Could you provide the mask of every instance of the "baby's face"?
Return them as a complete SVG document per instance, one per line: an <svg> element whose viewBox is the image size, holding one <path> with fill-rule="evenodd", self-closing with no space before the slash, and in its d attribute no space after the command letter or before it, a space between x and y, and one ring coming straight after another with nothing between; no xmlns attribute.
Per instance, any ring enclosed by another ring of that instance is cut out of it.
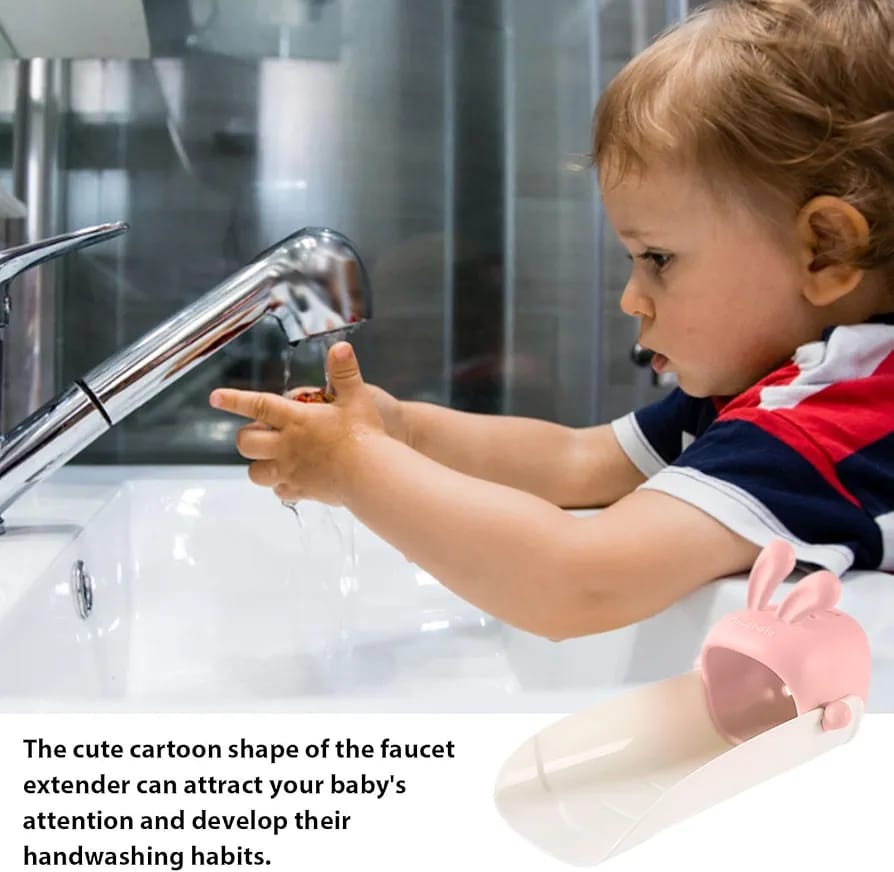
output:
<svg viewBox="0 0 894 872"><path fill-rule="evenodd" d="M730 396L741 392L776 367L785 363L797 346L813 335L810 307L801 295L801 270L794 215L789 223L772 224L739 205L722 203L696 177L679 172L653 169L640 178L632 176L604 192L603 199L608 219L633 260L632 273L621 297L621 309L640 320L639 343L655 352L654 367L675 373L683 390L694 396Z"/></svg>

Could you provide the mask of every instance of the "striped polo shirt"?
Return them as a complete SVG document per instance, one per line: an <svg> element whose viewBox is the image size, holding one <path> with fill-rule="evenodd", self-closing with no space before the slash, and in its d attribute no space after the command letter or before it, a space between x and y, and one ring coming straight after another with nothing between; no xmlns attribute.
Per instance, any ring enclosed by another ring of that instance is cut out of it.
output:
<svg viewBox="0 0 894 872"><path fill-rule="evenodd" d="M874 317L865 323L827 328L819 340L800 346L786 364L734 398L692 398L677 387L662 399L610 423L623 449L648 480L639 488L662 491L696 506L760 548L774 538L786 539L794 546L799 563L823 567L839 575L852 568L894 571L894 313Z"/></svg>

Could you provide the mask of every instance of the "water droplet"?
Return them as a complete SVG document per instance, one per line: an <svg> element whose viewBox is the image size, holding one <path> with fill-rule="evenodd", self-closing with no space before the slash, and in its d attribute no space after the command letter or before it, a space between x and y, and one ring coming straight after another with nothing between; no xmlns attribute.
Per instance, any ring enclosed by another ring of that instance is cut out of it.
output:
<svg viewBox="0 0 894 872"><path fill-rule="evenodd" d="M282 505L286 508L292 511L298 523L299 527L303 530L305 527L304 519L298 506L298 501L282 500Z"/></svg>
<svg viewBox="0 0 894 872"><path fill-rule="evenodd" d="M283 385L282 392L284 395L288 393L291 376L291 370L294 351L294 347L287 345L283 352L282 358L283 360Z"/></svg>

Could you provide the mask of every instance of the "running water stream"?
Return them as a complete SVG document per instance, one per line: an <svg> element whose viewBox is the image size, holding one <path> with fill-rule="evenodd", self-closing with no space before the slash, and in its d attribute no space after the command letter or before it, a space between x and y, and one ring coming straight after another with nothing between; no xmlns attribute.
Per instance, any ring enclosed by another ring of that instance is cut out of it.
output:
<svg viewBox="0 0 894 872"><path fill-rule="evenodd" d="M332 391L327 366L327 360L329 349L336 343L346 337L347 330L339 330L323 334L316 339L321 354L324 374L324 385L323 390L326 395L332 395ZM294 346L287 345L283 353L283 383L282 394L287 395L289 391L289 384L291 377L292 360L294 353ZM300 529L304 530L304 520L298 505L298 501L292 500L281 500L283 506L291 510L295 516Z"/></svg>
<svg viewBox="0 0 894 872"><path fill-rule="evenodd" d="M303 515L298 500L282 500L282 505L294 513L299 529L299 541L307 565L322 567L324 577L314 580L329 590L326 597L333 609L327 622L338 637L335 648L344 654L349 635L349 618L347 601L357 589L357 556L355 538L355 520L347 510L322 504L312 506L313 510ZM331 395L332 391L326 364L329 349L337 342L345 338L346 331L336 331L319 337L313 341L317 342L322 358L324 377L324 391ZM289 395L294 347L288 346L283 353L283 395ZM330 568L337 567L337 583L333 584ZM313 554L317 556L316 560L310 559Z"/></svg>

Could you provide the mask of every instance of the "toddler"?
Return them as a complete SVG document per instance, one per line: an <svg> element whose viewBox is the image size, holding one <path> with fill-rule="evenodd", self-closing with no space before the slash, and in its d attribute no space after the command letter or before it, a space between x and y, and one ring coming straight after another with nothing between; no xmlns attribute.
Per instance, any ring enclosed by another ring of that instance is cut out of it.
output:
<svg viewBox="0 0 894 872"><path fill-rule="evenodd" d="M652 350L655 370L675 373L679 385L662 400L598 427L576 428L520 417L476 415L424 403L400 401L363 381L350 343L330 348L328 366L335 402L308 405L271 394L214 390L211 405L254 420L236 438L252 479L284 499L313 499L346 506L356 517L459 595L510 624L555 640L604 631L649 617L710 580L749 570L761 548L776 537L790 541L803 568L894 570L894 5L888 0L728 0L701 8L638 55L610 82L595 112L593 156L606 214L634 264L620 306L640 323L639 343ZM564 509L602 507L584 518Z"/></svg>

